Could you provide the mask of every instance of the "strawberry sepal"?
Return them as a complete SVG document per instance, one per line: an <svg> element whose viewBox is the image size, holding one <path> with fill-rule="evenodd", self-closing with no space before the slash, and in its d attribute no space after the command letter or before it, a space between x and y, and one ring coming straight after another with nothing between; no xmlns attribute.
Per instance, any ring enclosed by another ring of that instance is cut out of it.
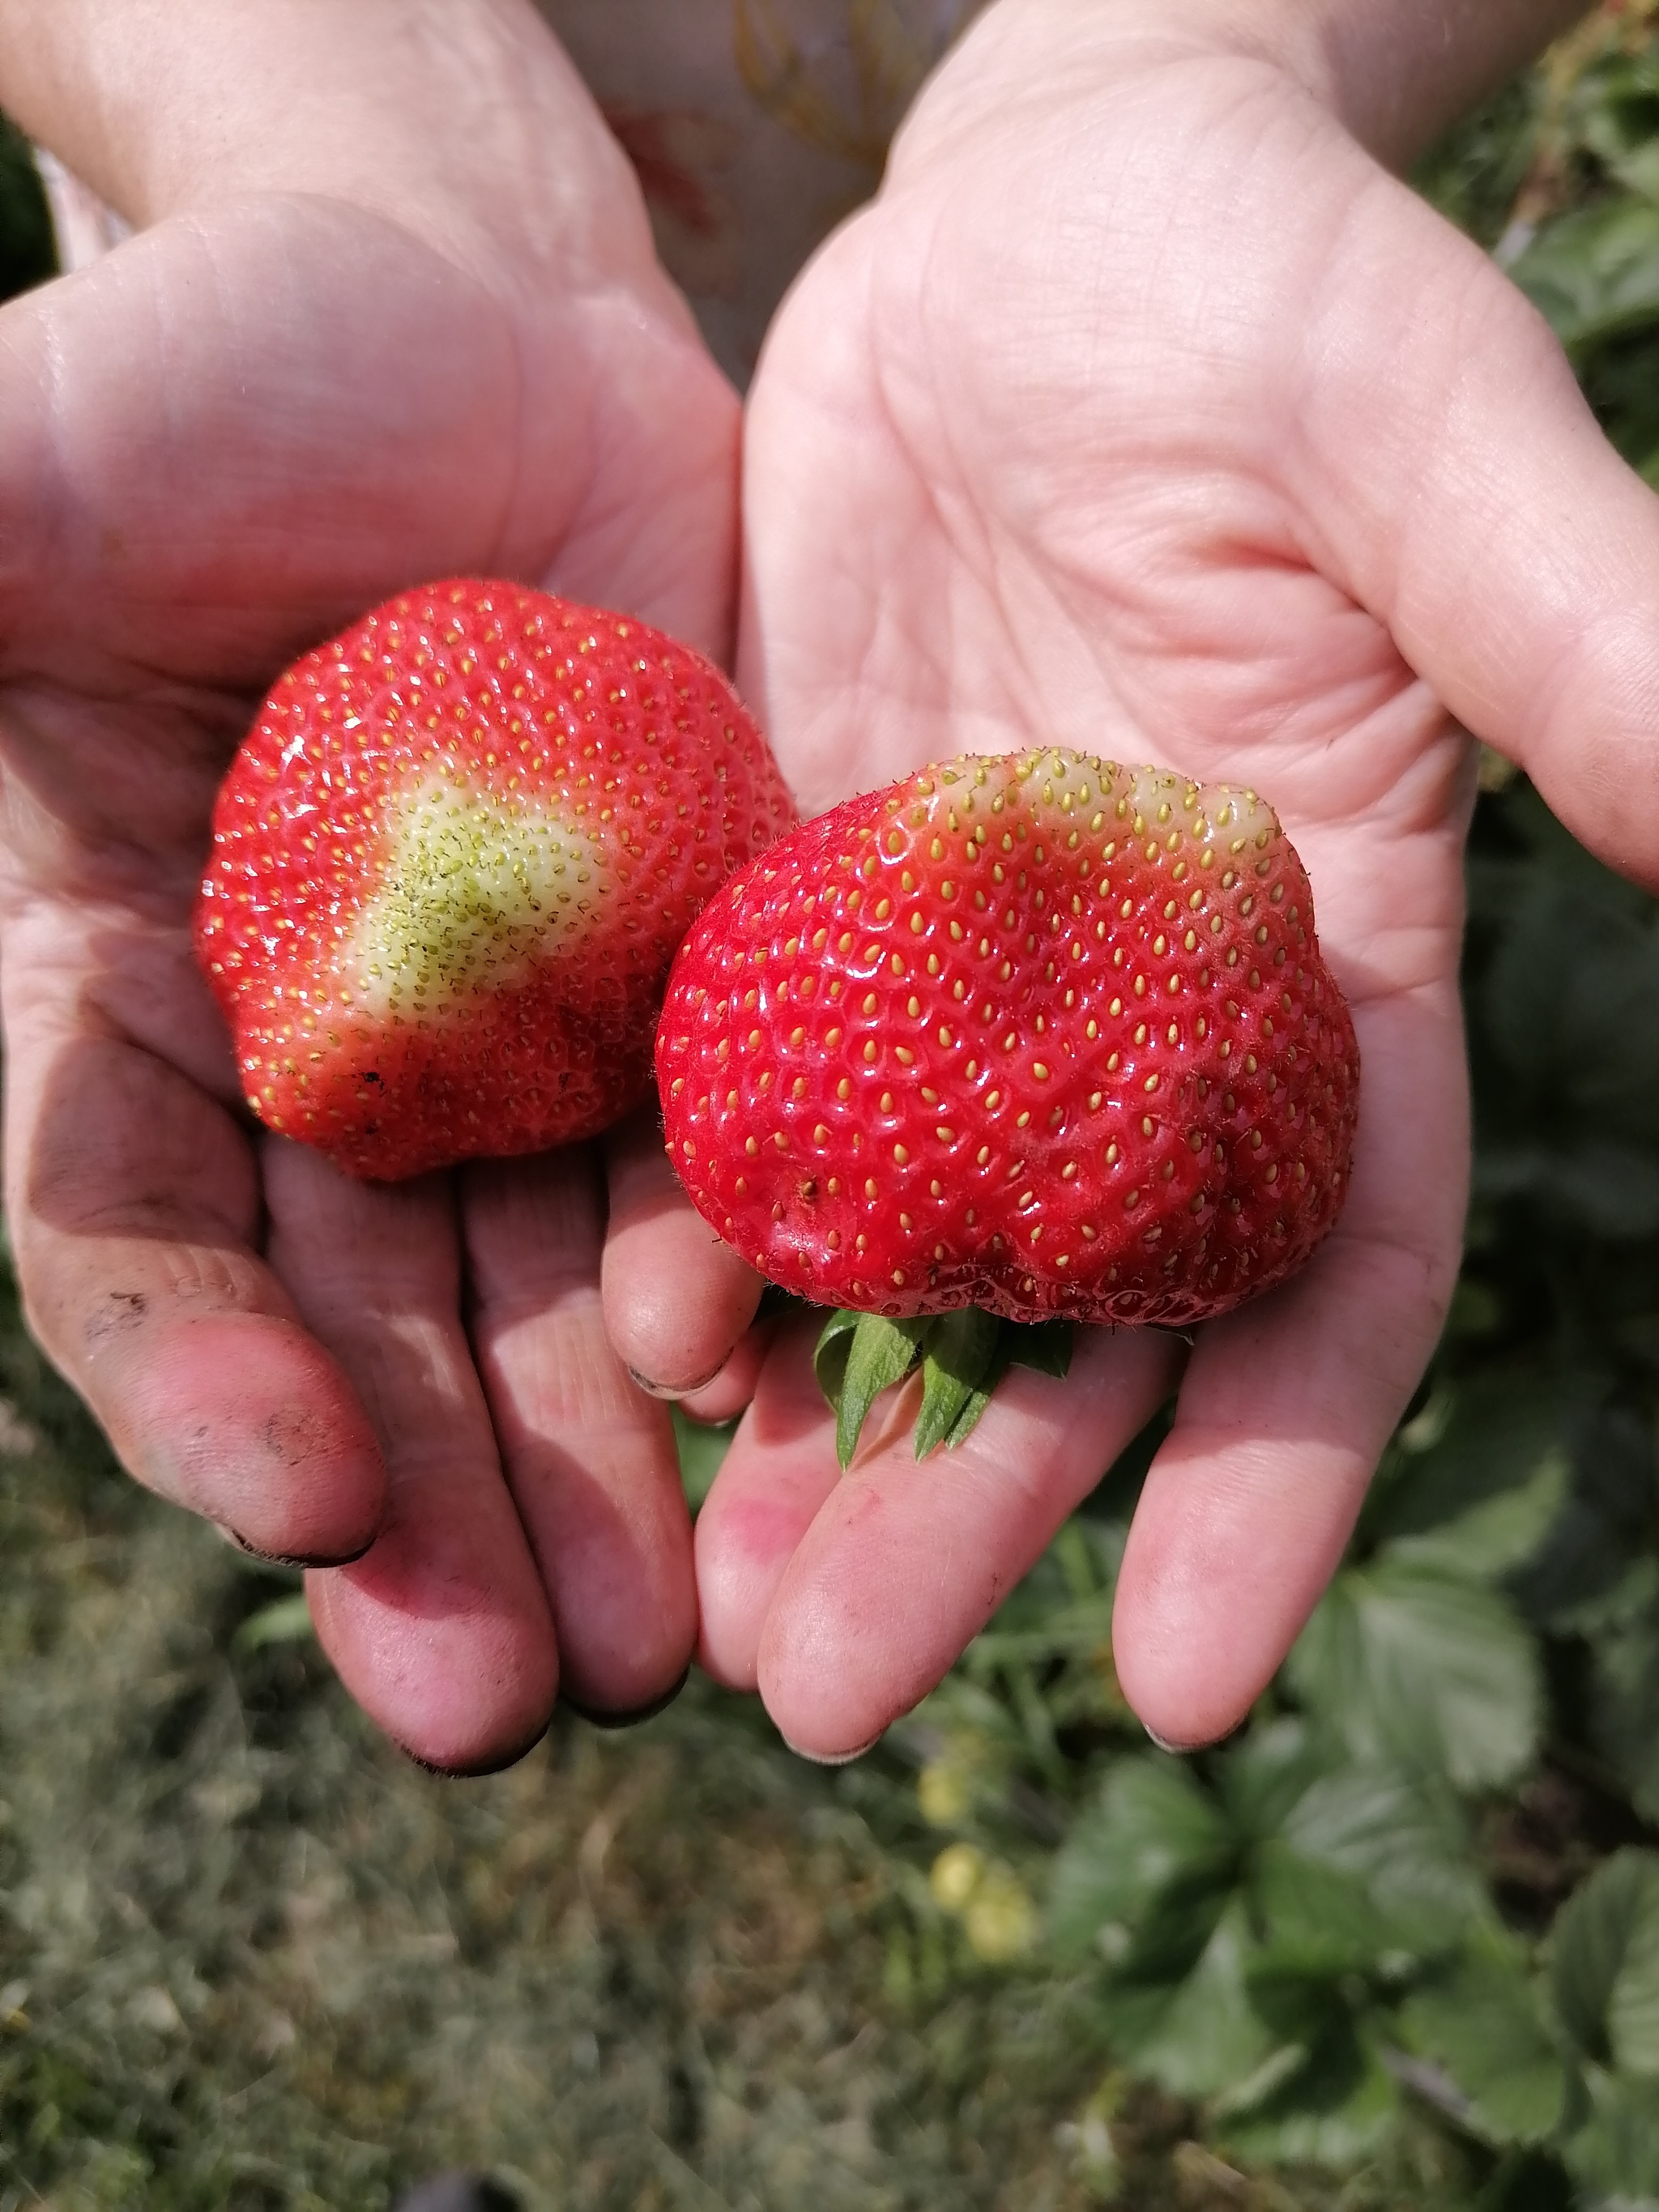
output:
<svg viewBox="0 0 1659 2212"><path fill-rule="evenodd" d="M836 1415L836 1452L842 1468L850 1466L865 1422L877 1397L921 1365L924 1388L915 1429L915 1449L918 1461L939 1447L953 1449L970 1434L1009 1367L1017 1364L1062 1378L1070 1366L1073 1325L1062 1320L1028 1324L1009 1322L976 1307L966 1307L945 1314L896 1320L877 1314L836 1310L829 1316L814 1349L814 1366L819 1387Z"/></svg>

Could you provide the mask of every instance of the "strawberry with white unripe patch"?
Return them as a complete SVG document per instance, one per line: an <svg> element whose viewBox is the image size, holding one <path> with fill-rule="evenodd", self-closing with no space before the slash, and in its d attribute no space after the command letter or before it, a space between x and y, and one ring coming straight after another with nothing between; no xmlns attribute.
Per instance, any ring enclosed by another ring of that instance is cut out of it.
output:
<svg viewBox="0 0 1659 2212"><path fill-rule="evenodd" d="M788 797L765 744L722 675L698 654L635 620L509 584L459 580L401 594L297 663L277 681L231 768L215 808L213 854L198 907L198 955L234 1036L248 1105L272 1129L319 1147L350 1174L392 1180L477 1155L514 1155L596 1133L647 1091L654 1019L673 951L706 899L793 817Z"/></svg>

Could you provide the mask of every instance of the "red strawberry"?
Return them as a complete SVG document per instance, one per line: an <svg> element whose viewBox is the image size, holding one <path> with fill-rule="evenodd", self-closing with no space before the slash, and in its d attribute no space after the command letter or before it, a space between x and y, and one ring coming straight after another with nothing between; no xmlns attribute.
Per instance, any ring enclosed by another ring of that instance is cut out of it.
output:
<svg viewBox="0 0 1659 2212"><path fill-rule="evenodd" d="M1048 750L1021 757L963 758L849 803L793 832L739 875L706 910L675 961L659 1034L658 1069L670 1154L702 1215L760 1271L816 1301L895 1316L977 1305L1009 1318L1188 1323L1218 1314L1300 1266L1334 1219L1345 1190L1357 1105L1358 1057L1351 1016L1317 950L1308 878L1273 813L1253 793Z"/></svg>
<svg viewBox="0 0 1659 2212"><path fill-rule="evenodd" d="M249 1105L272 1128L318 1146L353 1175L396 1179L474 1156L520 1153L591 1134L617 1119L649 1085L653 1026L673 951L708 897L793 817L788 798L763 739L721 676L698 655L635 621L507 584L462 580L404 593L298 662L278 680L231 767L215 810L213 854L198 908L198 956L233 1030Z"/></svg>

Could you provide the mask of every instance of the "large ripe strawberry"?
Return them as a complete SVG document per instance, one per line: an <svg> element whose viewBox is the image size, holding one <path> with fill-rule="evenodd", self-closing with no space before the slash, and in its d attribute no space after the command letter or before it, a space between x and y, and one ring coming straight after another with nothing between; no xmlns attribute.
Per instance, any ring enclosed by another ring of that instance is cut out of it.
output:
<svg viewBox="0 0 1659 2212"><path fill-rule="evenodd" d="M844 805L779 841L708 906L676 959L659 1032L658 1071L670 1154L698 1210L761 1272L818 1303L901 1318L975 1306L1012 1319L1186 1324L1217 1315L1299 1267L1334 1221L1345 1191L1357 1104L1358 1056L1349 1010L1319 956L1307 875L1270 809L1252 793L1047 750L1020 757L962 758Z"/></svg>
<svg viewBox="0 0 1659 2212"><path fill-rule="evenodd" d="M318 1146L358 1176L399 1178L471 1156L521 1153L592 1133L617 1118L648 1087L653 1024L673 951L708 897L793 817L788 798L763 741L722 677L697 654L635 621L512 585L459 579L401 594L301 660L278 680L233 764L215 810L213 852L198 908L198 956L232 1028L249 1105L272 1128Z"/></svg>

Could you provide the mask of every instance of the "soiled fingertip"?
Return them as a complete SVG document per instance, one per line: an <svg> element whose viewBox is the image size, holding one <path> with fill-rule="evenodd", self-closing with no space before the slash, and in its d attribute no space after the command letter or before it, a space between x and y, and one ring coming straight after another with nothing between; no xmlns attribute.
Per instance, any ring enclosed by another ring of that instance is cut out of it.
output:
<svg viewBox="0 0 1659 2212"><path fill-rule="evenodd" d="M135 1471L147 1486L230 1530L240 1547L260 1557L287 1563L338 1565L361 1558L373 1543L384 1510L386 1474L380 1446L356 1395L329 1354L296 1323L273 1316L237 1314L176 1323L145 1348L127 1386L125 1425Z"/></svg>
<svg viewBox="0 0 1659 2212"><path fill-rule="evenodd" d="M718 1376L753 1320L763 1289L762 1280L725 1249L637 1273L612 1242L602 1266L602 1298L606 1331L613 1347L636 1381L653 1395L678 1399L706 1388Z"/></svg>
<svg viewBox="0 0 1659 2212"><path fill-rule="evenodd" d="M753 1319L763 1288L761 1279L720 1241L690 1206L662 1154L659 1138L653 1130L647 1143L635 1131L627 1143L607 1144L611 1176L611 1212L601 1269L602 1299L607 1335L623 1364L651 1395L678 1398L705 1387L720 1371Z"/></svg>
<svg viewBox="0 0 1659 2212"><path fill-rule="evenodd" d="M562 1691L559 1702L569 1711L594 1728L605 1731L620 1731L644 1723L658 1716L678 1699L690 1678L690 1668L689 1662L676 1679L659 1694L624 1711L592 1705Z"/></svg>
<svg viewBox="0 0 1659 2212"><path fill-rule="evenodd" d="M374 1540L372 1533L356 1550L339 1555L285 1554L264 1550L225 1522L213 1521L210 1524L223 1541L246 1556L264 1565L293 1570L324 1569L349 1565L364 1557Z"/></svg>
<svg viewBox="0 0 1659 2212"><path fill-rule="evenodd" d="M387 1735L418 1762L450 1774L491 1771L520 1756L550 1723L560 1686L559 1659L547 1597L501 1490L497 1514L482 1508L452 1520L444 1510L453 1492L443 1480L425 1482L404 1470L386 1529L364 1559L349 1567L307 1574L306 1589L319 1642L350 1695Z"/></svg>
<svg viewBox="0 0 1659 2212"><path fill-rule="evenodd" d="M410 1762L434 1777L446 1780L482 1779L504 1771L521 1762L544 1740L550 1721L550 1714L532 1734L512 1747L499 1753L484 1753L474 1759L447 1762L424 1757L404 1743L398 1743L398 1747Z"/></svg>

